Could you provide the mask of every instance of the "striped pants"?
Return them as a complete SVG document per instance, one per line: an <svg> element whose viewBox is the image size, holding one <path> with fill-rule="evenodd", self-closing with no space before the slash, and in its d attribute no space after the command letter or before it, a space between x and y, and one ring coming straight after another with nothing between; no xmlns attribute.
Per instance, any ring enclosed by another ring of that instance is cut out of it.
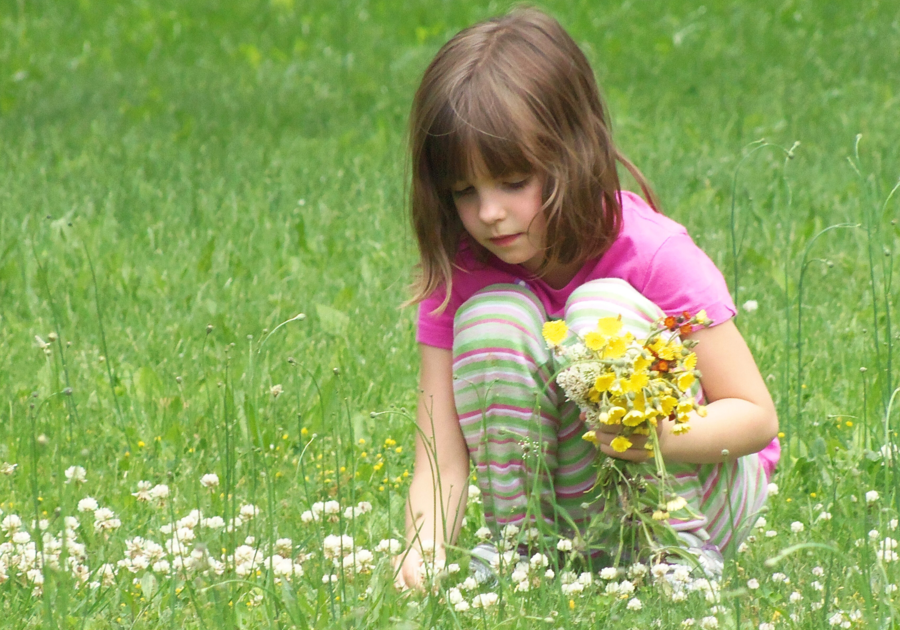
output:
<svg viewBox="0 0 900 630"><path fill-rule="evenodd" d="M604 509L591 493L596 477L596 448L581 438L586 430L579 411L552 378L560 366L542 339L541 328L548 318L540 301L530 290L513 284L487 286L464 303L455 315L453 352L454 392L459 419L482 494L486 521L492 529L541 521L563 532L571 531L566 522L582 527ZM667 466L675 488L699 518L671 522L685 540L722 551L745 538L766 498L767 479L757 454L726 463L704 465L674 464ZM600 317L621 315L626 328L638 338L644 338L662 311L622 279L603 279L588 282L572 292L563 314L569 328L581 334L593 329Z"/></svg>

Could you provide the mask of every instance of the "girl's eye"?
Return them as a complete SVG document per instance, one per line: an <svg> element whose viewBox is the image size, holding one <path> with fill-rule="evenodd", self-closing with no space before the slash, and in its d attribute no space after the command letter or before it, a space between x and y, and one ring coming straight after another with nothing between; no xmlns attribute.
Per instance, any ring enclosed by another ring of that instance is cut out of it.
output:
<svg viewBox="0 0 900 630"><path fill-rule="evenodd" d="M472 193L474 189L470 186L463 189L455 190L451 190L451 194L453 198L458 198Z"/></svg>
<svg viewBox="0 0 900 630"><path fill-rule="evenodd" d="M519 190L527 186L531 178L530 176L523 179L508 181L505 184L508 189L515 190Z"/></svg>

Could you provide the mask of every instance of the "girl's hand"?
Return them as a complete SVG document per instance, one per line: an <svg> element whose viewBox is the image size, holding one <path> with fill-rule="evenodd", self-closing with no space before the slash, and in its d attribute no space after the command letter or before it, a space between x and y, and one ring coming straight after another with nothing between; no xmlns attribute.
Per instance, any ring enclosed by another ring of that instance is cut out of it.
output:
<svg viewBox="0 0 900 630"><path fill-rule="evenodd" d="M612 448L611 443L619 434L621 429L621 425L601 425L595 432L598 443L597 447L603 453L608 456L633 462L640 463L652 458L652 453L645 448L649 436L633 435L628 438L632 443L631 447L623 452L619 452ZM662 422L656 428L658 436L661 440L664 434ZM580 417L584 423L586 414L582 413Z"/></svg>
<svg viewBox="0 0 900 630"><path fill-rule="evenodd" d="M415 547L411 547L409 550L393 557L392 562L395 573L395 586L398 590L403 591L410 589L423 590L424 579L424 572L422 571L423 561L421 554Z"/></svg>

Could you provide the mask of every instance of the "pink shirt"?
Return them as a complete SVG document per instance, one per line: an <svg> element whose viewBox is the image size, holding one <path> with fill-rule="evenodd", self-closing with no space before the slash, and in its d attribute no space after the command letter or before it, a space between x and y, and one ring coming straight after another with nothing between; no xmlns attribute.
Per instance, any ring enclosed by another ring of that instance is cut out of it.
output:
<svg viewBox="0 0 900 630"><path fill-rule="evenodd" d="M453 342L453 319L458 308L476 292L492 284L518 284L528 288L538 297L550 318L562 318L566 302L573 290L590 280L611 277L625 280L669 315L678 315L685 311L694 314L703 309L715 324L730 320L737 312L723 276L713 262L692 240L683 225L655 211L638 195L624 190L621 194L623 226L612 246L601 257L588 260L564 288L555 289L519 265L507 264L490 254L485 262L480 262L464 241L455 259L450 300L442 314L431 314L444 300L445 290L440 288L419 304L417 342L450 350ZM759 454L769 477L779 458L780 448L777 438Z"/></svg>

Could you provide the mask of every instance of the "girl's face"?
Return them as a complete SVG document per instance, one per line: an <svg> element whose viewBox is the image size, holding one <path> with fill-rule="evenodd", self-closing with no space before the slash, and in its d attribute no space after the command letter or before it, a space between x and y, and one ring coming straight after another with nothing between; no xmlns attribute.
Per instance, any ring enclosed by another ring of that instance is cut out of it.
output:
<svg viewBox="0 0 900 630"><path fill-rule="evenodd" d="M542 210L544 178L534 173L528 174L515 173L495 178L481 168L481 174L456 182L451 189L455 207L462 222L469 235L498 258L506 263L522 265L531 272L536 272L544 258L546 219Z"/></svg>

